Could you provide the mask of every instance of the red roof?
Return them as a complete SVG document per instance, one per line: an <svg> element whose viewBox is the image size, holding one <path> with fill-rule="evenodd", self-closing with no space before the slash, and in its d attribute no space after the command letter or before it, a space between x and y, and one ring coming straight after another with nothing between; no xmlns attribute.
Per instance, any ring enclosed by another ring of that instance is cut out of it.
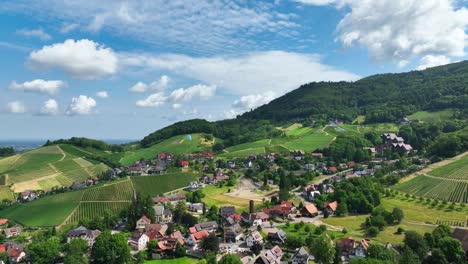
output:
<svg viewBox="0 0 468 264"><path fill-rule="evenodd" d="M154 203L166 203L171 201L167 198L165 197L164 197L156 197L158 198L153 198Z"/></svg>
<svg viewBox="0 0 468 264"><path fill-rule="evenodd" d="M241 218L240 214L233 214L228 217L230 217L234 220L236 221L240 221L241 219Z"/></svg>
<svg viewBox="0 0 468 264"><path fill-rule="evenodd" d="M334 166L330 167L329 166L329 170L333 172L336 172L337 170L338 169Z"/></svg>
<svg viewBox="0 0 468 264"><path fill-rule="evenodd" d="M190 227L189 229L189 233L191 233L192 234L197 232L196 228L194 227Z"/></svg>
<svg viewBox="0 0 468 264"><path fill-rule="evenodd" d="M334 212L335 212L338 206L338 202L336 201L330 203L326 203L325 202L324 207L329 209L333 211Z"/></svg>
<svg viewBox="0 0 468 264"><path fill-rule="evenodd" d="M192 240L196 243L197 243L201 240L209 236L209 232L206 230L201 230L201 231L191 234Z"/></svg>
<svg viewBox="0 0 468 264"><path fill-rule="evenodd" d="M7 244L0 244L0 253L6 252L7 250Z"/></svg>
<svg viewBox="0 0 468 264"><path fill-rule="evenodd" d="M0 219L0 225L3 225L7 223L8 221L8 219Z"/></svg>
<svg viewBox="0 0 468 264"><path fill-rule="evenodd" d="M282 201L281 204L282 208L283 207L291 208L294 207L293 203L289 201Z"/></svg>
<svg viewBox="0 0 468 264"><path fill-rule="evenodd" d="M182 167L188 167L189 166L189 162L184 160L180 160L179 162Z"/></svg>
<svg viewBox="0 0 468 264"><path fill-rule="evenodd" d="M318 210L314 204L306 204L304 207L304 208L309 214L314 215L312 214L317 214L318 212Z"/></svg>
<svg viewBox="0 0 468 264"><path fill-rule="evenodd" d="M151 223L151 219L149 218L145 215L143 215L140 219L140 220L144 220L145 222L150 224Z"/></svg>

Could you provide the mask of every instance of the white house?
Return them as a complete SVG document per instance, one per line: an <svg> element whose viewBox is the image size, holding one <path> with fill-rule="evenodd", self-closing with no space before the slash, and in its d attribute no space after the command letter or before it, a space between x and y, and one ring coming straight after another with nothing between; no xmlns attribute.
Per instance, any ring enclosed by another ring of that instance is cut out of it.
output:
<svg viewBox="0 0 468 264"><path fill-rule="evenodd" d="M256 230L254 230L246 239L246 245L250 248L256 244L263 244L263 238L260 233Z"/></svg>
<svg viewBox="0 0 468 264"><path fill-rule="evenodd" d="M136 229L145 229L145 227L149 224L151 224L151 219L150 219L145 215L143 215L136 223Z"/></svg>
<svg viewBox="0 0 468 264"><path fill-rule="evenodd" d="M147 245L147 244L149 241L149 237L143 232L135 231L129 241L129 245L132 249L136 251L140 251L146 249Z"/></svg>

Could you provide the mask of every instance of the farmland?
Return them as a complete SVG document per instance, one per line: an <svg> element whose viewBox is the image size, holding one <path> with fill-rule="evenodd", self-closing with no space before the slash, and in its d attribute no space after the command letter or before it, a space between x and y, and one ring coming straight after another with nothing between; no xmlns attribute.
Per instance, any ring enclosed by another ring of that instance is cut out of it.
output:
<svg viewBox="0 0 468 264"><path fill-rule="evenodd" d="M178 173L170 173L158 175L148 176L139 176L131 177L131 180L135 189L144 196L149 195L154 196L187 186L189 182L197 179L200 175L193 173L182 172Z"/></svg>
<svg viewBox="0 0 468 264"><path fill-rule="evenodd" d="M129 206L132 203L129 201L122 201L118 202L108 201L101 202L80 202L78 206L68 218L66 219L65 224L77 223L81 220L89 219L93 219L94 217L103 215L104 211L109 210L117 214L125 208Z"/></svg>
<svg viewBox="0 0 468 264"><path fill-rule="evenodd" d="M121 201L123 200L130 201L133 193L133 187L131 181L127 180L121 181L116 183L106 184L102 186L89 189L85 191L83 196L82 201Z"/></svg>
<svg viewBox="0 0 468 264"><path fill-rule="evenodd" d="M232 152L224 153L218 156L228 158L245 157L249 156L251 154L261 154L265 153L265 148L263 147L259 147L255 148L249 148L236 151Z"/></svg>
<svg viewBox="0 0 468 264"><path fill-rule="evenodd" d="M233 152L246 149L260 148L265 147L270 145L271 141L270 139L266 139L257 141L254 142L241 144L230 147L226 149L229 152Z"/></svg>
<svg viewBox="0 0 468 264"><path fill-rule="evenodd" d="M451 118L454 112L451 110L446 110L442 111L432 112L424 111L420 111L413 114L407 117L411 120L416 120L426 122L436 122L444 120Z"/></svg>
<svg viewBox="0 0 468 264"><path fill-rule="evenodd" d="M403 181L395 186L394 189L414 195L453 202L462 203L468 203L468 155L464 155L459 159L445 165L433 169L425 174L421 174L407 181Z"/></svg>
<svg viewBox="0 0 468 264"><path fill-rule="evenodd" d="M317 132L315 133L307 134L300 137L284 144L287 148L294 150L298 150L312 151L319 148L323 148L328 146L331 142L333 140L333 136L327 134L322 132Z"/></svg>
<svg viewBox="0 0 468 264"><path fill-rule="evenodd" d="M148 148L144 148L133 150L127 151L120 161L122 164L127 165L131 164L141 159L150 159L155 157L158 153L167 152L174 154L182 154L194 152L205 151L211 151L211 148L215 140L211 141L206 141L202 134L193 134L189 135L183 135L175 136L163 141Z"/></svg>
<svg viewBox="0 0 468 264"><path fill-rule="evenodd" d="M50 226L59 225L64 222L67 217L77 206L83 194L83 191L75 191L55 195L47 196L31 202L23 204L18 204L4 210L0 211L0 217L10 218L26 226Z"/></svg>

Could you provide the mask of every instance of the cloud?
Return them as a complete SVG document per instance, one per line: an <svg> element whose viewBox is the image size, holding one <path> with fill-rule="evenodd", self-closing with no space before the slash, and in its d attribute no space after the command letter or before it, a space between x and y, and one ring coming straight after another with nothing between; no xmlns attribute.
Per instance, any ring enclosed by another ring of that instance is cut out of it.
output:
<svg viewBox="0 0 468 264"><path fill-rule="evenodd" d="M372 0L343 0L335 2L348 5L351 11L340 21L337 27L338 39L345 47L360 46L367 48L372 58L378 62L393 61L401 65L401 61L407 61L412 59L429 55L435 56L458 57L464 56L468 37L465 31L468 24L468 9L456 6L455 1L449 0L382 0L378 1Z"/></svg>
<svg viewBox="0 0 468 264"><path fill-rule="evenodd" d="M8 9L42 18L46 17L53 21L57 19L63 20L67 23L73 23L86 24L88 30L94 33L104 31L136 41L141 41L157 47L168 48L176 47L192 51L199 54L242 50L251 50L258 45L268 45L269 43L252 37L259 35L270 35L278 37L278 33L284 33L298 27L290 13L285 13L275 10L276 6L268 1L256 1L246 4L242 1L206 0L198 0L196 4L189 4L184 0L174 0L170 1L158 0L149 1L145 0L124 1L104 0L94 2L79 0L75 1L43 0L32 1L24 0L16 0L8 4Z"/></svg>
<svg viewBox="0 0 468 264"><path fill-rule="evenodd" d="M16 31L17 34L28 37L37 37L43 41L50 40L52 37L44 31L42 30L44 29L21 29Z"/></svg>
<svg viewBox="0 0 468 264"><path fill-rule="evenodd" d="M245 55L237 56L190 57L185 55L169 54L161 55L126 53L121 53L119 58L123 66L157 70L168 70L183 76L216 86L237 95L250 95L254 89L257 93L273 92L278 96L294 89L305 83L316 81L322 81L357 80L359 76L321 63L320 56L313 54L306 54L282 51L266 51L264 52L256 52Z"/></svg>
<svg viewBox="0 0 468 264"><path fill-rule="evenodd" d="M293 1L298 2L304 4L317 5L319 6L333 4L337 2L337 0L295 0Z"/></svg>
<svg viewBox="0 0 468 264"><path fill-rule="evenodd" d="M40 114L45 115L57 115L59 110L57 101L53 99L49 99L43 103L43 105L40 111Z"/></svg>
<svg viewBox="0 0 468 264"><path fill-rule="evenodd" d="M440 56L426 55L420 60L420 64L417 68L417 70L423 70L427 68L434 67L447 64L451 62L451 60L445 56L441 55Z"/></svg>
<svg viewBox="0 0 468 264"><path fill-rule="evenodd" d="M178 109L182 108L183 105L178 103L175 103L174 105L173 103L171 107L174 109Z"/></svg>
<svg viewBox="0 0 468 264"><path fill-rule="evenodd" d="M22 83L18 83L15 81L12 82L9 87L12 90L16 90L20 91L31 92L44 93L52 95L57 94L62 87L66 86L66 83L60 80L50 80L36 79L31 81Z"/></svg>
<svg viewBox="0 0 468 264"><path fill-rule="evenodd" d="M62 34L66 34L72 31L73 31L78 28L79 25L76 23L70 23L68 24L64 24L60 30L61 35Z"/></svg>
<svg viewBox="0 0 468 264"><path fill-rule="evenodd" d="M20 101L12 101L7 104L7 111L11 113L24 113L27 111L26 107L24 103Z"/></svg>
<svg viewBox="0 0 468 264"><path fill-rule="evenodd" d="M72 102L71 103L66 111L67 116L68 115L84 115L91 114L94 107L96 107L97 103L96 102L93 98L82 95L80 95L80 96L72 98Z"/></svg>
<svg viewBox="0 0 468 264"><path fill-rule="evenodd" d="M264 94L253 94L251 95L243 96L238 100L237 100L233 103L233 107L238 109L245 110L249 110L265 104L268 103L274 99L275 97L273 92L268 92Z"/></svg>
<svg viewBox="0 0 468 264"><path fill-rule="evenodd" d="M194 99L202 99L202 100L210 98L214 96L216 90L216 86L210 86L198 84L187 88L180 88L175 90L171 92L170 97L169 95L168 100L176 102L188 102Z"/></svg>
<svg viewBox="0 0 468 264"><path fill-rule="evenodd" d="M40 69L47 68L58 68L63 70L68 74L76 78L88 80L95 79L116 73L118 61L116 55L113 50L91 40L86 39L78 40L69 39L64 42L46 46L39 50L34 51L30 53L28 63L34 68Z"/></svg>
<svg viewBox="0 0 468 264"><path fill-rule="evenodd" d="M136 102L136 106L144 108L155 107L159 106L165 103L167 99L168 98L164 96L163 93L159 92L160 93L156 93L152 94L145 99L143 100L139 100Z"/></svg>
<svg viewBox="0 0 468 264"><path fill-rule="evenodd" d="M100 98L108 98L109 96L108 92L106 91L100 91L96 93L96 96Z"/></svg>
<svg viewBox="0 0 468 264"><path fill-rule="evenodd" d="M169 77L165 75L162 75L158 81L155 81L149 84L143 83L145 82L138 82L129 89L129 91L138 93L142 93L147 91L150 90L154 90L159 92L164 91L167 87L170 81Z"/></svg>

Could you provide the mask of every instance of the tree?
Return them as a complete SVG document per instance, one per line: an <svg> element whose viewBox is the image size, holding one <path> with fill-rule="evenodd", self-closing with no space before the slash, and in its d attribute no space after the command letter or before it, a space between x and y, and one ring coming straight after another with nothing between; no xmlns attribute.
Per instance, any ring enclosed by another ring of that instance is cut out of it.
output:
<svg viewBox="0 0 468 264"><path fill-rule="evenodd" d="M438 245L439 241L440 240L445 237L450 237L451 235L451 230L449 226L445 225L439 225L434 229L432 233L434 240L435 245Z"/></svg>
<svg viewBox="0 0 468 264"><path fill-rule="evenodd" d="M422 263L425 264L448 264L448 262L442 251L436 248L432 250L431 254L427 256L424 258Z"/></svg>
<svg viewBox="0 0 468 264"><path fill-rule="evenodd" d="M395 221L399 224L401 223L404 217L404 213L403 210L397 207L395 207L394 209L393 207L392 214L391 212L394 221Z"/></svg>
<svg viewBox="0 0 468 264"><path fill-rule="evenodd" d="M439 248L446 258L450 263L458 263L462 261L464 257L465 252L464 252L460 242L456 239L449 237L445 237L441 239L440 239L438 244Z"/></svg>
<svg viewBox="0 0 468 264"><path fill-rule="evenodd" d="M408 231L405 233L404 244L410 248L417 254L420 259L423 259L427 253L429 249L424 239L421 235L414 231Z"/></svg>
<svg viewBox="0 0 468 264"><path fill-rule="evenodd" d="M27 247L29 255L33 263L44 264L50 263L54 263L58 257L60 252L60 239L57 237L51 237L49 239L32 243Z"/></svg>
<svg viewBox="0 0 468 264"><path fill-rule="evenodd" d="M64 264L85 264L89 262L85 255L88 249L88 245L86 241L80 238L76 238L71 240L70 243L67 243L64 248L65 257L64 258Z"/></svg>
<svg viewBox="0 0 468 264"><path fill-rule="evenodd" d="M130 248L127 243L127 239L124 234L120 234L122 233L111 235L110 231L103 231L96 239L91 252L91 256L96 264L103 264L110 263L121 264L130 263L131 259Z"/></svg>
<svg viewBox="0 0 468 264"><path fill-rule="evenodd" d="M343 199L338 205L338 207L336 211L336 215L339 216L344 216L348 214L348 208L347 203L345 199Z"/></svg>
<svg viewBox="0 0 468 264"><path fill-rule="evenodd" d="M226 254L225 256L221 258L221 260L217 263L220 264L242 264L242 262L239 257L239 256L231 254Z"/></svg>
<svg viewBox="0 0 468 264"><path fill-rule="evenodd" d="M381 245L377 244L371 244L368 249L367 252L367 256L374 259L377 259L385 261L390 261L395 262L397 258L397 257L393 251L388 249Z"/></svg>
<svg viewBox="0 0 468 264"><path fill-rule="evenodd" d="M176 246L175 253L174 253L176 257L184 257L186 254L186 248L178 242L177 242Z"/></svg>
<svg viewBox="0 0 468 264"><path fill-rule="evenodd" d="M328 263L326 264L331 263L334 257L335 253L335 249L332 245L332 242L330 238L326 235L322 235L312 240L312 245L308 248L315 257L315 261L318 263L324 263L322 264Z"/></svg>
<svg viewBox="0 0 468 264"><path fill-rule="evenodd" d="M219 250L219 241L215 234L214 233L210 233L209 236L202 240L201 244L202 242L201 248L204 250L214 252L218 252Z"/></svg>
<svg viewBox="0 0 468 264"><path fill-rule="evenodd" d="M421 263L419 258L418 255L413 252L409 247L405 246L403 250L399 260L399 264L419 264Z"/></svg>
<svg viewBox="0 0 468 264"><path fill-rule="evenodd" d="M372 226L367 230L367 234L372 237L373 237L377 236L380 232L379 228L375 227L376 226Z"/></svg>

